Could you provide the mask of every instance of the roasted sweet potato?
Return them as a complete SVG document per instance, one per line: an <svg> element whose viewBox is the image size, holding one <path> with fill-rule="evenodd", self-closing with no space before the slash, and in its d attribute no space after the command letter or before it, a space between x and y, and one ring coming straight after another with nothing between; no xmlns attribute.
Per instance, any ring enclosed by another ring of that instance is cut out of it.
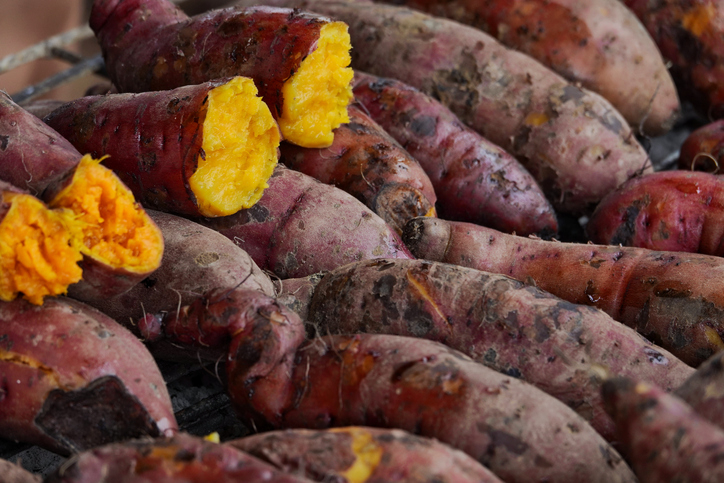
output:
<svg viewBox="0 0 724 483"><path fill-rule="evenodd" d="M648 31L659 48L663 56L671 65L670 69L678 87L680 96L698 106L701 113L716 118L724 117L724 46L721 39L724 34L724 4L715 0L664 0L653 2L646 0L620 0L637 15Z"/></svg>
<svg viewBox="0 0 724 483"><path fill-rule="evenodd" d="M696 129L689 134L681 145L678 161L678 168L684 170L690 170L703 171L715 174L721 174L724 169L724 120L718 120L702 126Z"/></svg>
<svg viewBox="0 0 724 483"><path fill-rule="evenodd" d="M436 194L429 177L417 161L405 150L379 125L357 107L353 105L348 108L350 121L336 128L333 142L329 147L316 149L306 148L282 142L280 160L289 168L302 172L324 183L331 184L354 196L377 214L400 234L407 221L418 216L435 216Z"/></svg>
<svg viewBox="0 0 724 483"><path fill-rule="evenodd" d="M300 286L292 280L281 280L280 300L286 303L290 294L306 309L306 319L318 334L380 333L422 338L441 342L502 373L528 382L563 402L580 414L606 439L613 439L613 425L600 400L600 387L604 373L627 374L658 383L669 390L674 390L695 371L665 350L650 343L631 329L615 321L601 311L567 302L534 287L525 285L510 278L454 265L424 261L384 260L350 264L324 274L321 279L309 282L315 289L297 290Z"/></svg>
<svg viewBox="0 0 724 483"><path fill-rule="evenodd" d="M618 0L492 0L488 1L468 0L386 0L386 3L405 5L482 29L508 47L526 53L569 80L602 95L624 116L633 128L651 136L662 135L672 128L680 108L676 88L656 44L636 16Z"/></svg>
<svg viewBox="0 0 724 483"><path fill-rule="evenodd" d="M693 374L676 389L675 394L693 408L698 414L724 430L724 351L720 351L708 359L698 367L697 371Z"/></svg>
<svg viewBox="0 0 724 483"><path fill-rule="evenodd" d="M430 438L421 437L402 430L361 427L348 427L328 430L310 430L302 429L266 432L230 441L225 443L259 458L288 473L298 474L314 481L348 483L358 482L373 483L398 482L421 483L466 483L497 483L501 482L492 472L466 454Z"/></svg>
<svg viewBox="0 0 724 483"><path fill-rule="evenodd" d="M196 483L231 483L238 482L301 483L309 480L280 472L270 465L230 446L219 444L186 434L181 433L169 439L143 440L139 439L126 442L106 445L80 453L45 479L46 483L96 483L103 481L122 483L169 483L173 482Z"/></svg>
<svg viewBox="0 0 724 483"><path fill-rule="evenodd" d="M710 173L675 170L654 173L632 179L604 198L593 213L586 226L586 231L591 241L600 244L642 247L655 250L689 252L724 256L724 179Z"/></svg>
<svg viewBox="0 0 724 483"><path fill-rule="evenodd" d="M556 235L558 228L556 214L535 180L519 162L508 153L463 124L449 109L432 97L396 79L382 78L356 70L353 88L356 101L369 116L394 138L418 161L429 177L437 196L436 210L442 218L473 222L508 232L515 232L522 235L537 234L544 236Z"/></svg>
<svg viewBox="0 0 724 483"><path fill-rule="evenodd" d="M638 382L623 378L616 378L605 382L602 390L607 409L616 422L622 445L622 452L630 463L641 483L658 483L668 481L695 482L719 482L724 478L724 431L698 416L691 407L675 396L667 393L654 385Z"/></svg>
<svg viewBox="0 0 724 483"><path fill-rule="evenodd" d="M338 0L266 0L268 4L303 8L347 22L352 42L352 67L375 75L396 78L438 99L451 109L462 121L516 157L533 175L556 208L565 213L589 213L602 197L636 173L653 171L646 152L636 139L627 122L610 103L600 96L571 83L524 54L507 49L490 36L479 30L447 19L437 18L405 8L366 2ZM238 5L250 4L256 0L239 0Z"/></svg>
<svg viewBox="0 0 724 483"><path fill-rule="evenodd" d="M160 372L149 352L137 338L110 318L79 302L66 298L48 298L41 307L20 299L0 303L0 419L0 433L5 438L34 444L65 454L128 438L169 434L177 429L169 395Z"/></svg>
<svg viewBox="0 0 724 483"><path fill-rule="evenodd" d="M41 483L41 478L27 471L20 466L12 463L9 461L0 459L0 480L3 483Z"/></svg>
<svg viewBox="0 0 724 483"><path fill-rule="evenodd" d="M115 172L146 207L189 216L224 216L252 206L260 199L278 159L280 136L278 127L265 103L257 95L257 90L250 78L236 77L166 91L84 97L63 105L44 118L45 122L68 140L80 151L89 153Z"/></svg>
<svg viewBox="0 0 724 483"><path fill-rule="evenodd" d="M613 318L629 326L692 366L697 366L724 347L724 296L720 287L724 280L724 260L718 257L696 254L657 251L633 247L553 242L509 235L476 225L440 220L429 221L420 218L409 222L403 239L415 256L506 275L527 283L533 283L540 288L572 303L591 305L603 310Z"/></svg>
<svg viewBox="0 0 724 483"><path fill-rule="evenodd" d="M302 277L358 260L373 258L413 258L396 232L378 216L363 204L344 191L320 182L305 174L281 167L277 167L261 200L253 207L228 217L197 219L198 222L218 231L244 249L263 270L268 270L281 278Z"/></svg>
<svg viewBox="0 0 724 483"><path fill-rule="evenodd" d="M230 76L243 76L252 78L279 125L285 140L310 148L328 146L333 141L333 129L348 120L346 109L351 100L350 42L346 25L320 16L286 9L276 9L265 7L215 10L190 18L168 0L96 0L90 14L90 24L101 46L110 77L121 92L141 92L151 90L164 90Z"/></svg>
<svg viewBox="0 0 724 483"><path fill-rule="evenodd" d="M21 108L4 93L0 92L0 179L30 191L46 202L50 208L70 210L77 222L73 239L83 256L81 263L83 279L69 288L69 292L75 297L86 301L115 295L129 289L158 267L163 253L162 235L129 190L114 173L89 156L83 156L65 139L39 119Z"/></svg>

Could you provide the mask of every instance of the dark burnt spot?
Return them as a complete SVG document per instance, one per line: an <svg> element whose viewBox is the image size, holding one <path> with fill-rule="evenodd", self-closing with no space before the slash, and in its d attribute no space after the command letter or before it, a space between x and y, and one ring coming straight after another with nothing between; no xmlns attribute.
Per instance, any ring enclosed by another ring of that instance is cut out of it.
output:
<svg viewBox="0 0 724 483"><path fill-rule="evenodd" d="M1 135L3 136L0 136L0 150L4 151L7 149L9 142L9 136L5 135Z"/></svg>
<svg viewBox="0 0 724 483"><path fill-rule="evenodd" d="M619 466L623 461L620 455L614 451L610 445L599 445L599 449L607 465L611 468L615 468Z"/></svg>
<svg viewBox="0 0 724 483"><path fill-rule="evenodd" d="M515 136L513 140L513 151L517 153L521 151L526 146L527 146L530 140L530 136L532 131L531 127L527 125L523 125Z"/></svg>
<svg viewBox="0 0 724 483"><path fill-rule="evenodd" d="M586 95L584 91L572 84L568 84L563 90L563 93L560 98L560 101L564 103L568 101L572 101L577 104L583 99L584 99Z"/></svg>
<svg viewBox="0 0 724 483"><path fill-rule="evenodd" d="M515 378L519 380L522 376L522 375L521 371L517 368L511 367L512 368L507 368L504 372L505 374Z"/></svg>
<svg viewBox="0 0 724 483"><path fill-rule="evenodd" d="M266 222L268 218L270 213L268 208L257 203L245 211L248 213L250 219L255 222L260 223Z"/></svg>
<svg viewBox="0 0 724 483"><path fill-rule="evenodd" d="M191 462L195 460L196 456L195 452L191 451L187 449L181 448L174 456L173 460L177 462Z"/></svg>
<svg viewBox="0 0 724 483"><path fill-rule="evenodd" d="M641 200L637 200L627 207L622 217L621 222L610 241L610 245L630 245L636 233L636 221L643 206Z"/></svg>
<svg viewBox="0 0 724 483"><path fill-rule="evenodd" d="M431 314L419 303L415 303L406 309L403 315L408 330L412 336L421 338L426 336L434 329L435 325Z"/></svg>
<svg viewBox="0 0 724 483"><path fill-rule="evenodd" d="M375 282L373 286L372 293L375 297L379 299L389 299L393 294L397 279L396 279L395 275L389 274L391 275L385 275L380 278Z"/></svg>
<svg viewBox="0 0 724 483"><path fill-rule="evenodd" d="M368 84L369 89L377 94L381 94L386 88L394 86L394 81L386 78L380 78Z"/></svg>
<svg viewBox="0 0 724 483"><path fill-rule="evenodd" d="M542 468L551 468L554 466L553 463L546 459L542 456L540 455L536 455L534 461L535 466Z"/></svg>
<svg viewBox="0 0 724 483"><path fill-rule="evenodd" d="M657 297L668 298L687 298L692 295L692 291L689 289L677 289L676 287L668 286L663 286L662 287L663 283L656 286L654 293Z"/></svg>
<svg viewBox="0 0 724 483"><path fill-rule="evenodd" d="M681 442L686 434L686 429L682 427L678 427L675 433L672 438L672 444L674 448L678 450L680 446Z"/></svg>
<svg viewBox="0 0 724 483"><path fill-rule="evenodd" d="M658 404L658 400L655 398L649 397L640 402L636 404L636 412L640 414L644 413L649 410L655 408Z"/></svg>
<svg viewBox="0 0 724 483"><path fill-rule="evenodd" d="M167 105L166 110L168 114L173 115L179 113L182 108L180 99L176 97L172 98Z"/></svg>
<svg viewBox="0 0 724 483"><path fill-rule="evenodd" d="M155 150L151 151L145 151L141 153L138 163L138 167L140 172L151 172L154 168L157 162L157 156Z"/></svg>
<svg viewBox="0 0 724 483"><path fill-rule="evenodd" d="M372 132L368 125L356 122L351 122L345 125L349 130L358 135L369 134Z"/></svg>
<svg viewBox="0 0 724 483"><path fill-rule="evenodd" d="M548 319L543 316L537 316L534 325L536 336L535 337L536 342L540 343L544 342L550 338L551 331L548 325Z"/></svg>
<svg viewBox="0 0 724 483"><path fill-rule="evenodd" d="M432 116L418 116L413 119L410 125L411 131L416 135L421 137L425 137L434 136L436 132L437 128L437 119Z"/></svg>
<svg viewBox="0 0 724 483"><path fill-rule="evenodd" d="M150 277L147 278L141 281L141 284L145 287L149 289L154 287L157 283L157 279Z"/></svg>
<svg viewBox="0 0 724 483"><path fill-rule="evenodd" d="M522 455L529 449L529 445L524 441L509 433L491 428L487 432L491 440L491 445L488 449L488 453L492 456L499 449L504 449L516 455Z"/></svg>
<svg viewBox="0 0 724 483"><path fill-rule="evenodd" d="M489 348L486 352L483 357L483 360L486 365L491 365L491 366L495 364L497 357L497 353L494 348Z"/></svg>
<svg viewBox="0 0 724 483"><path fill-rule="evenodd" d="M400 382L405 376L405 373L417 365L419 361L411 361L404 363L397 367L393 372L391 376L391 382L396 383Z"/></svg>

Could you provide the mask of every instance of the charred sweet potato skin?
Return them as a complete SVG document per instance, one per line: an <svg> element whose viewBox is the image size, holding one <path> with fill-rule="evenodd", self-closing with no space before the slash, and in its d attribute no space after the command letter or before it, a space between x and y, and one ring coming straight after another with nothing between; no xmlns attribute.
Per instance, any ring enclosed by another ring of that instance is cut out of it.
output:
<svg viewBox="0 0 724 483"><path fill-rule="evenodd" d="M507 152L467 127L446 107L430 96L396 79L383 78L356 71L353 90L356 100L370 117L402 145L420 164L428 175L437 195L436 209L441 218L472 222L523 235L534 234L549 236L558 233L558 224L554 210L535 180L519 162Z"/></svg>
<svg viewBox="0 0 724 483"><path fill-rule="evenodd" d="M719 177L710 173L677 170L653 173L632 179L605 197L597 207L586 226L586 231L591 241L600 244L632 246L664 251L674 251L698 253L720 256L724 255L724 189L724 181Z"/></svg>
<svg viewBox="0 0 724 483"><path fill-rule="evenodd" d="M279 166L269 181L269 185L261 199L255 206L226 217L197 219L196 221L221 233L247 252L261 269L270 271L280 278L302 277L358 260L372 258L413 258L394 230L372 211L350 195L341 190L320 182L307 175Z"/></svg>
<svg viewBox="0 0 724 483"><path fill-rule="evenodd" d="M324 183L331 184L350 194L365 204L400 233L408 220L417 216L424 216L435 212L436 194L430 179L419 163L377 123L356 106L352 105L348 109L350 121L336 129L334 140L331 146L319 149L305 148L288 143L282 143L280 161L290 168L308 175ZM395 185L400 186L400 190L389 191ZM392 204L393 210L385 209Z"/></svg>
<svg viewBox="0 0 724 483"><path fill-rule="evenodd" d="M102 481L113 475L113 481L121 481L129 483L138 483L154 481L178 481L197 482L210 481L222 483L229 483L241 481L264 481L284 483L303 482L308 480L278 471L274 467L230 446L210 442L181 432L172 438L152 440L135 440L102 446L81 453L74 458L71 464L65 465L47 478L48 483L90 483Z"/></svg>
<svg viewBox="0 0 724 483"><path fill-rule="evenodd" d="M264 432L225 443L260 458L289 473L300 474L314 481L338 481L342 482L361 481L368 483L394 482L429 483L465 482L496 483L501 481L489 470L464 453L430 438L423 438L402 430L361 427L351 427L329 430L310 430L304 429Z"/></svg>
<svg viewBox="0 0 724 483"><path fill-rule="evenodd" d="M680 147L680 154L677 163L680 170L692 170L708 172L714 174L721 174L724 163L724 120L718 120L700 127L689 134Z"/></svg>
<svg viewBox="0 0 724 483"><path fill-rule="evenodd" d="M3 398L0 407L0 419L4 437L36 444L63 454L130 437L157 436L176 430L176 422L164 381L153 359L141 342L114 321L80 302L61 297L49 299L41 306L34 306L20 299L0 304L0 360Z"/></svg>

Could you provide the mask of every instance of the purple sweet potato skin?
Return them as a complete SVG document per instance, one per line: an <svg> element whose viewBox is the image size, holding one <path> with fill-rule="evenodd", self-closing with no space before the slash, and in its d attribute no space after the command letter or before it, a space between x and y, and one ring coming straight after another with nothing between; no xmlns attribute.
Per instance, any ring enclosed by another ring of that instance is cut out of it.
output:
<svg viewBox="0 0 724 483"><path fill-rule="evenodd" d="M514 157L462 123L448 108L432 97L396 79L382 78L356 70L353 90L356 100L369 115L407 150L420 164L429 176L438 198L436 206L441 218L477 223L506 232L515 232L522 235L537 234L543 236L555 235L558 230L556 214L535 180Z"/></svg>
<svg viewBox="0 0 724 483"><path fill-rule="evenodd" d="M493 38L479 30L447 19L437 18L405 8L372 3L338 0L268 0L273 5L304 8L348 23L352 44L352 67L380 76L396 78L438 99L449 108L466 124L516 157L536 179L548 198L558 210L571 213L590 213L600 199L617 186L638 172L651 172L652 168L644 149L636 140L626 120L602 97L570 83L524 54L506 49ZM254 0L242 0L236 4L250 4Z"/></svg>
<svg viewBox="0 0 724 483"><path fill-rule="evenodd" d="M3 397L0 406L0 433L6 438L36 444L63 454L122 439L146 436L159 436L177 429L171 402L162 376L149 352L137 338L110 318L77 301L63 297L47 299L41 307L20 299L0 304L0 369Z"/></svg>
<svg viewBox="0 0 724 483"><path fill-rule="evenodd" d="M492 370L438 343L420 339L387 335L359 334L355 336L327 336L306 342L297 350L281 359L286 364L274 380L259 378L249 373L254 368L247 354L255 352L242 340L230 349L228 367L230 396L241 418L246 421L254 421L257 427L301 427L317 429L355 425L404 429L422 436L431 437L465 452L492 470L500 479L510 482L550 481L573 482L635 481L635 477L613 448L571 409L531 385Z"/></svg>
<svg viewBox="0 0 724 483"><path fill-rule="evenodd" d="M307 319L319 334L380 333L422 338L441 342L500 372L525 381L562 401L581 415L606 439L613 440L613 425L600 402L600 387L603 373L636 375L645 380L657 381L672 391L695 371L667 351L646 341L633 330L615 321L599 310L570 303L504 276L448 264L423 261L385 261L366 261L341 267L324 275L317 284L311 297L298 302L307 309ZM287 281L282 281L282 297L287 291Z"/></svg>
<svg viewBox="0 0 724 483"><path fill-rule="evenodd" d="M653 385L637 382L624 378L615 378L606 382L602 390L607 409L616 422L622 445L622 452L630 463L641 483L678 482L716 482L724 479L724 431L700 417L682 400Z"/></svg>
<svg viewBox="0 0 724 483"><path fill-rule="evenodd" d="M620 322L624 323L694 367L724 348L724 296L719 282L724 280L724 259L707 255L649 250L644 248L554 242L509 235L473 224L419 218L408 223L403 239L416 257L459 265L509 276L521 281L533 283L540 288L573 303L595 306Z"/></svg>
<svg viewBox="0 0 724 483"><path fill-rule="evenodd" d="M598 244L633 246L665 251L679 251L724 256L724 179L710 173L677 170L652 173L632 179L604 198L593 213L585 229L591 241Z"/></svg>
<svg viewBox="0 0 724 483"><path fill-rule="evenodd" d="M351 479L345 475L366 454L379 455L379 461L369 465L370 474L364 482L369 483L400 482L421 483L501 483L500 479L486 468L466 454L430 438L423 438L402 430L361 427L350 427L331 430L294 429L267 432L249 436L225 443L266 461L283 471L294 474L300 474L314 481L347 483ZM356 441L365 442L362 450L354 448Z"/></svg>
<svg viewBox="0 0 724 483"><path fill-rule="evenodd" d="M698 367L697 371L693 374L676 389L675 394L693 408L698 414L724 430L724 351L720 351L708 359Z"/></svg>
<svg viewBox="0 0 724 483"><path fill-rule="evenodd" d="M357 106L351 104L348 108L349 122L341 125L335 130L333 143L328 147L319 149L301 147L284 141L280 147L280 161L290 168L304 173L324 183L331 184L354 196L382 218L399 233L409 219L434 213L437 197L432 182L423 168L394 138Z"/></svg>
<svg viewBox="0 0 724 483"><path fill-rule="evenodd" d="M76 455L70 464L65 465L47 478L47 483L96 483L102 481L109 483L145 483L152 482L223 483L265 481L272 483L285 483L304 482L308 480L281 472L270 465L230 446L218 444L206 441L201 438L182 433L168 439L146 440L136 440L99 447Z"/></svg>
<svg viewBox="0 0 724 483"><path fill-rule="evenodd" d="M372 211L350 195L301 173L277 166L260 201L253 207L226 217L197 219L199 223L214 229L230 239L247 252L261 269L270 271L280 278L304 277L323 270L328 270L353 261L374 258L413 258L395 231Z"/></svg>

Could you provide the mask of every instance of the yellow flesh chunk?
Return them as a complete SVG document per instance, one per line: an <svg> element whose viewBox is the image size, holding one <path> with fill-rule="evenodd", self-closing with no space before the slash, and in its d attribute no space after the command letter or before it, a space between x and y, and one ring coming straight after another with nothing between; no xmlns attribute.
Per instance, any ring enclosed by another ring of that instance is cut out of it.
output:
<svg viewBox="0 0 724 483"><path fill-rule="evenodd" d="M140 205L135 202L133 195L112 171L99 164L101 160L94 160L87 154L82 159L74 174L73 181L49 204L53 208L66 208L75 215L79 232L76 235L81 253L114 268L121 268L133 273L143 273L151 271L159 266L163 252L163 239L160 231Z"/></svg>
<svg viewBox="0 0 724 483"><path fill-rule="evenodd" d="M302 62L298 71L286 82L282 88L284 102L282 116L278 121L284 140L303 147L316 148L326 147L332 144L334 136L333 131L341 124L349 122L347 108L353 97L351 85L353 70L349 68L351 43L346 24L342 22L332 22L321 27L318 48Z"/></svg>
<svg viewBox="0 0 724 483"><path fill-rule="evenodd" d="M225 84L210 91L207 111L203 126L203 148L206 159L199 159L197 170L189 180L190 187L196 197L200 212L205 216L213 217L231 215L242 209L251 207L260 199L277 162L280 139L279 129L268 107L262 100L252 80L247 78L238 77Z"/></svg>
<svg viewBox="0 0 724 483"><path fill-rule="evenodd" d="M0 198L10 205L10 209L0 223L0 300L11 301L21 292L32 304L42 304L44 296L52 296L66 293L68 286L79 281L82 276L82 271L78 264L82 257L72 242L72 235L68 225L74 223L69 213L51 211L40 201L29 195L4 192L0 194Z"/></svg>
<svg viewBox="0 0 724 483"><path fill-rule="evenodd" d="M352 450L356 458L353 464L345 471L340 473L344 478L351 483L364 483L371 477L382 460L383 450L374 440L370 433L361 428L349 427L351 428L338 428L330 431L335 432L348 433L352 438Z"/></svg>

